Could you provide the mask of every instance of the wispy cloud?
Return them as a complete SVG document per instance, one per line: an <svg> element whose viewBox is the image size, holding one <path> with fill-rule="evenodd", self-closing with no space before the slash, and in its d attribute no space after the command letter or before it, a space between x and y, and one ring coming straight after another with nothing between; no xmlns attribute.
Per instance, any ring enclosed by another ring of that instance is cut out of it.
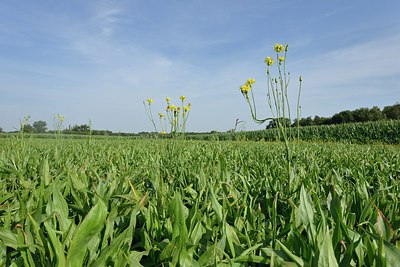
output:
<svg viewBox="0 0 400 267"><path fill-rule="evenodd" d="M400 100L400 89L398 81L392 77L400 77L400 48L398 44L400 41L400 35L393 35L378 39L368 41L350 46L332 50L310 58L306 58L295 64L296 74L302 74L304 78L303 84L304 88L303 94L307 104L306 112L313 115L321 114L330 115L341 110L355 107L374 105L388 105L393 103ZM388 99L392 99L392 103L387 103Z"/></svg>
<svg viewBox="0 0 400 267"><path fill-rule="evenodd" d="M124 13L122 8L115 2L105 1L100 1L94 5L94 13L90 21L95 26L99 28L101 34L107 37L111 37L117 28L119 23L123 18Z"/></svg>
<svg viewBox="0 0 400 267"><path fill-rule="evenodd" d="M338 86L357 83L368 80L375 79L379 79L396 75L400 75L400 48L398 44L400 41L400 35L386 37L381 39L368 41L363 43L338 49L333 50L311 58L304 60L302 67L304 74L312 78L309 82L309 86L314 87L324 84L328 86Z"/></svg>

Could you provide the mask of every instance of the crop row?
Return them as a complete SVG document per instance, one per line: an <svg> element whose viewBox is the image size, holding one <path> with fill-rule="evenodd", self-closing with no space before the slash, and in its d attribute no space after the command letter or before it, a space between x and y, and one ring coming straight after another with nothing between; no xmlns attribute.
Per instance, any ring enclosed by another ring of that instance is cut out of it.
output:
<svg viewBox="0 0 400 267"><path fill-rule="evenodd" d="M354 123L331 125L310 126L300 127L299 132L299 139L305 141L311 141L338 142L362 144L377 143L396 144L400 144L400 120L387 120L385 121L379 121L359 123ZM199 140L251 140L256 141L261 140L272 141L276 141L278 137L278 129L266 129L268 130L254 131L205 134L188 134L187 138ZM297 127L292 127L287 129L291 132L292 137L297 138Z"/></svg>

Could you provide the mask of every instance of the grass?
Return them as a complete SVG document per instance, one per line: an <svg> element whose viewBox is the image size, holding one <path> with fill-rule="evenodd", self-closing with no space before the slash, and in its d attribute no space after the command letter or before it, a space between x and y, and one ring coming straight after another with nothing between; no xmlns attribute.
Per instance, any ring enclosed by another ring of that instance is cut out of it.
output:
<svg viewBox="0 0 400 267"><path fill-rule="evenodd" d="M86 140L72 139L29 139L1 138L0 146L0 265L13 266L206 266L254 266L258 265L297 266L392 266L400 260L400 192L400 158L398 146L382 145L356 145L313 143L300 143L293 152L295 163L287 174L284 144L273 142L212 142L180 140L155 140L101 139Z"/></svg>

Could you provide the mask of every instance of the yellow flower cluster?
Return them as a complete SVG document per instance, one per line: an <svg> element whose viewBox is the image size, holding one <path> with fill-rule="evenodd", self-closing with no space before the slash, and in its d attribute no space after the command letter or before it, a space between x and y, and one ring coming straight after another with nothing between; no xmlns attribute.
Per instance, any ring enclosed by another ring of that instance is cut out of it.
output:
<svg viewBox="0 0 400 267"><path fill-rule="evenodd" d="M285 47L281 44L275 44L274 49L276 53L278 53L283 52L284 48Z"/></svg>
<svg viewBox="0 0 400 267"><path fill-rule="evenodd" d="M255 79L251 78L249 78L246 82L246 84L249 84L250 86L255 83Z"/></svg>
<svg viewBox="0 0 400 267"><path fill-rule="evenodd" d="M191 103L186 103L187 99L183 94L179 98L182 104L176 105L172 105L170 96L165 98L166 104L166 109L164 113L157 113L160 121L161 129L160 134L162 135L169 134L166 132L167 124L168 122L171 127L171 133L184 133L185 131L186 124L191 108ZM143 103L147 114L155 129L157 132L156 122L155 124L151 111L151 106L154 100L148 97Z"/></svg>
<svg viewBox="0 0 400 267"><path fill-rule="evenodd" d="M167 107L167 111L168 110L176 111L177 109L178 108L174 105L168 105Z"/></svg>
<svg viewBox="0 0 400 267"><path fill-rule="evenodd" d="M240 89L242 93L243 94L247 95L251 88L251 87L245 84L245 85L240 86Z"/></svg>
<svg viewBox="0 0 400 267"><path fill-rule="evenodd" d="M255 82L255 79L251 78L249 78L244 85L241 86L240 89L242 93L242 94L247 95L250 90L251 90L252 86Z"/></svg>
<svg viewBox="0 0 400 267"><path fill-rule="evenodd" d="M267 57L265 58L265 62L268 66L272 66L274 62L274 61L271 57Z"/></svg>

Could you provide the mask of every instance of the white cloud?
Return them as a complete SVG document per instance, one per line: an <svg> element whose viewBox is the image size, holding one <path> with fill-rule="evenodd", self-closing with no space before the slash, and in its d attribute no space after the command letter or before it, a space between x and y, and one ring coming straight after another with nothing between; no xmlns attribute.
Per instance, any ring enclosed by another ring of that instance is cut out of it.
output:
<svg viewBox="0 0 400 267"><path fill-rule="evenodd" d="M393 77L400 77L400 48L397 43L400 43L400 35L394 35L349 46L327 52L313 57L309 57L295 63L296 75L303 74L303 98L306 104L305 107L306 112L311 115L316 115L320 114L329 115L344 109L354 109L361 106L380 105L386 105L393 104L399 100L400 90L398 83ZM393 103L386 103L391 100L392 98Z"/></svg>

